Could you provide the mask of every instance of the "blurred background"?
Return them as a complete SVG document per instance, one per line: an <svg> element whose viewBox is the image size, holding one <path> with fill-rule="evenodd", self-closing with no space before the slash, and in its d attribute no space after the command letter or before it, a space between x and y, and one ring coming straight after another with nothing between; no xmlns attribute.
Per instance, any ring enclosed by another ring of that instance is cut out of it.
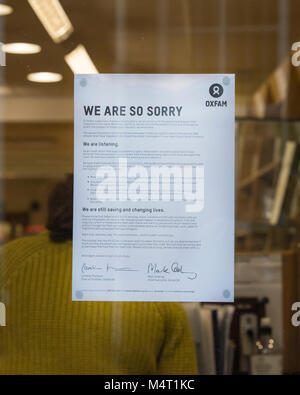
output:
<svg viewBox="0 0 300 395"><path fill-rule="evenodd" d="M300 135L300 68L291 63L298 47L292 48L293 43L300 41L300 4L298 0L38 0L0 0L0 40L2 44L2 61L7 65L0 68L0 213L0 244L18 237L39 232L45 227L47 197L54 184L73 169L73 73L236 73L236 303L237 317L231 326L232 352L234 356L231 372L246 373L250 371L249 330L260 331L262 316L270 317L278 346L278 352L283 358L281 368L284 373L296 373L300 371L300 342L297 329L290 324L291 304L300 298L300 271L299 267L300 217L299 147ZM201 369L218 374L217 355L212 365L208 361ZM195 321L195 306L188 306L188 310L197 332ZM243 314L248 314L245 319L239 320Z"/></svg>

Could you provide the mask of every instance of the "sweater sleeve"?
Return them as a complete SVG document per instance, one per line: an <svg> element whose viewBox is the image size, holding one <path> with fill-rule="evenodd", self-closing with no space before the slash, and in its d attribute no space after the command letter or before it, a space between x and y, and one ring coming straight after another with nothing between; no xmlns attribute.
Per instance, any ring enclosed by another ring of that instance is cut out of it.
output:
<svg viewBox="0 0 300 395"><path fill-rule="evenodd" d="M14 240L0 247L0 300L6 303L8 296L4 289L7 282L10 276L19 269L20 265L25 265L28 258L34 254L38 253L48 245L48 232L44 232L40 234L35 236L30 236Z"/></svg>
<svg viewBox="0 0 300 395"><path fill-rule="evenodd" d="M188 320L185 312L179 303L160 303L159 309L164 310L165 330L165 337L158 363L158 369L157 373L163 375L184 375L197 374L196 359L194 343Z"/></svg>

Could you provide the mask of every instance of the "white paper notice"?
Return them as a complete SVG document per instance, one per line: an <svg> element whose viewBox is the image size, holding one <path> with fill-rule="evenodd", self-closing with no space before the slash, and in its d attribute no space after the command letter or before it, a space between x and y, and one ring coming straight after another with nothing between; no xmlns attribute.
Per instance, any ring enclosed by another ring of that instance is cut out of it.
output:
<svg viewBox="0 0 300 395"><path fill-rule="evenodd" d="M97 75L75 75L74 212L73 253L73 301L197 301L228 302L233 301L234 291L234 140L235 82L234 75L210 74L206 75L122 74L101 74Z"/></svg>

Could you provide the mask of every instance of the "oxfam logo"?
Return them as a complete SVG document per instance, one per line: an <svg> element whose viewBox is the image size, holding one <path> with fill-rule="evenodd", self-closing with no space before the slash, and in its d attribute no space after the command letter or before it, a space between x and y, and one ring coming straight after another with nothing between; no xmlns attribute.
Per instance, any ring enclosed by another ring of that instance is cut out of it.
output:
<svg viewBox="0 0 300 395"><path fill-rule="evenodd" d="M224 90L221 84L216 83L212 85L211 85L209 89L209 92L212 97L217 98L221 97L224 91Z"/></svg>

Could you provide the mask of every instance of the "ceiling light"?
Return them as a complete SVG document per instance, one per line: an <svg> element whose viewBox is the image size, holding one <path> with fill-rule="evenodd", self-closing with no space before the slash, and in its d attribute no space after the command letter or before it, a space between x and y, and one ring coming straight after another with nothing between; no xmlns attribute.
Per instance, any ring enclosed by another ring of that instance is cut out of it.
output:
<svg viewBox="0 0 300 395"><path fill-rule="evenodd" d="M65 56L65 60L75 75L76 74L93 74L98 73L98 71L96 67L92 61L84 46L80 44L71 52Z"/></svg>
<svg viewBox="0 0 300 395"><path fill-rule="evenodd" d="M10 44L5 44L2 46L2 50L7 53L16 54L33 54L38 53L41 51L41 47L39 45L27 43L8 43Z"/></svg>
<svg viewBox="0 0 300 395"><path fill-rule="evenodd" d="M61 81L63 79L62 75L58 73L46 72L38 72L34 73L31 73L27 75L27 79L32 82L45 83L52 83Z"/></svg>
<svg viewBox="0 0 300 395"><path fill-rule="evenodd" d="M74 29L67 15L61 5L59 0L28 0L28 1L42 24L55 43L59 43L65 40L70 36Z"/></svg>
<svg viewBox="0 0 300 395"><path fill-rule="evenodd" d="M0 5L0 16L3 16L11 14L13 12L13 8L7 5L1 4Z"/></svg>

